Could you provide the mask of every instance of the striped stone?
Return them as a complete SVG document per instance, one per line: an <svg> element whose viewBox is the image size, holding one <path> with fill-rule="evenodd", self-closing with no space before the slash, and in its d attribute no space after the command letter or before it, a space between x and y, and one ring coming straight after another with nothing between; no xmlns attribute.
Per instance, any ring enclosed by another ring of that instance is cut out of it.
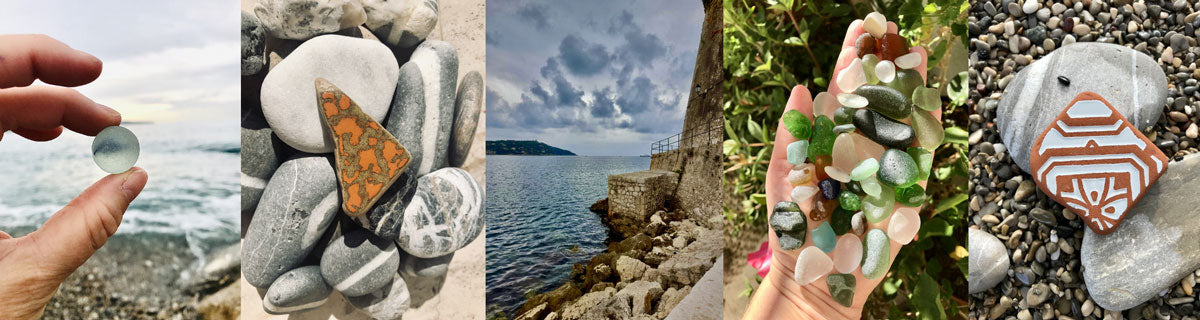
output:
<svg viewBox="0 0 1200 320"><path fill-rule="evenodd" d="M456 96L458 69L458 58L456 49L449 43L431 40L424 42L415 49L410 60L401 67L390 110L384 122L385 128L405 146L409 149L412 159L411 170L416 170L417 176L421 176L445 166L448 162L448 152Z"/></svg>
<svg viewBox="0 0 1200 320"><path fill-rule="evenodd" d="M1041 190L1051 198L1074 211L1094 233L1110 234L1125 217L1127 211L1135 205L1166 170L1169 158L1100 95L1092 92L1082 92L1068 105L1034 143L1030 152L1030 169Z"/></svg>
<svg viewBox="0 0 1200 320"><path fill-rule="evenodd" d="M283 274L269 287L263 299L263 307L266 312L272 314L285 314L314 309L324 304L332 292L332 288L323 280L318 266L313 265L294 269Z"/></svg>
<svg viewBox="0 0 1200 320"><path fill-rule="evenodd" d="M396 247L392 242L378 237L364 230L356 230L347 233L330 244L321 257L320 264L321 273L327 283L347 297L355 297L369 294L385 287L392 282L399 265L399 255Z"/></svg>
<svg viewBox="0 0 1200 320"><path fill-rule="evenodd" d="M283 273L299 266L310 251L314 248L339 210L334 171L328 157L302 154L282 163L267 183L261 199L245 233L242 252L243 264L242 273L247 282L258 288L267 288Z"/></svg>
<svg viewBox="0 0 1200 320"><path fill-rule="evenodd" d="M432 258L446 255L459 249L472 241L480 234L484 223L482 211L483 199L482 191L476 181L464 170L451 167L441 169L419 178L416 193L403 212L403 223L396 243L408 253L421 258Z"/></svg>

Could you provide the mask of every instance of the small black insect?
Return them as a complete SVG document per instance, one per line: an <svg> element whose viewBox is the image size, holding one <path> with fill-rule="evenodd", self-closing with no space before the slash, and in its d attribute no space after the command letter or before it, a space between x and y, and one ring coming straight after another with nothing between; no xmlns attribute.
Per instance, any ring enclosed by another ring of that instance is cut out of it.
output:
<svg viewBox="0 0 1200 320"><path fill-rule="evenodd" d="M1064 76L1058 76L1057 78L1059 82L1063 85L1068 86L1070 85L1070 79Z"/></svg>

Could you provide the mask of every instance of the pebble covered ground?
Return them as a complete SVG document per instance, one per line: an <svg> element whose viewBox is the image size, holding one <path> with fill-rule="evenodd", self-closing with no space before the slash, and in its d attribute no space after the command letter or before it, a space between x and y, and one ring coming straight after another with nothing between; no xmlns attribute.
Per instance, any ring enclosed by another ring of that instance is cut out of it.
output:
<svg viewBox="0 0 1200 320"><path fill-rule="evenodd" d="M1196 319L1200 309L1195 287L1198 270L1155 298L1123 312L1105 311L1091 300L1082 277L1080 246L1084 235L1084 225L1076 215L1050 199L1037 188L1028 174L1021 171L1009 155L994 122L999 99L1018 71L1057 48L1076 42L1102 42L1122 45L1147 54L1158 62L1168 78L1168 96L1162 115L1152 127L1144 132L1167 156L1177 161L1184 155L1196 152L1198 131L1196 110L1200 105L1196 46L1197 30L1200 26L1200 3L1187 1L1123 0L1109 2L1088 0L1038 1L995 0L991 1L972 1L969 15L971 108L970 122L970 226L996 235L1008 249L1011 265L1006 278L994 288L971 296L969 318L974 319Z"/></svg>

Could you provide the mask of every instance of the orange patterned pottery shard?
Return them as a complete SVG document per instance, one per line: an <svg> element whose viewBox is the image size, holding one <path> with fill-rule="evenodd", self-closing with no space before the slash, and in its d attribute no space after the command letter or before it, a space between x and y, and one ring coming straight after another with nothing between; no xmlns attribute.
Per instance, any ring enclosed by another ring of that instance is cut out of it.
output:
<svg viewBox="0 0 1200 320"><path fill-rule="evenodd" d="M1034 143L1030 159L1030 168L1041 190L1051 198L1074 211L1093 232L1102 235L1112 233L1129 211L1166 170L1168 157L1101 96L1092 92L1083 92L1075 98Z"/></svg>
<svg viewBox="0 0 1200 320"><path fill-rule="evenodd" d="M339 182L341 186L342 208L350 216L359 216L367 212L385 190L391 186L404 171L410 160L410 154L397 140L370 116L363 112L357 104L338 88L323 78L318 78L315 83L319 111L335 143L334 151Z"/></svg>

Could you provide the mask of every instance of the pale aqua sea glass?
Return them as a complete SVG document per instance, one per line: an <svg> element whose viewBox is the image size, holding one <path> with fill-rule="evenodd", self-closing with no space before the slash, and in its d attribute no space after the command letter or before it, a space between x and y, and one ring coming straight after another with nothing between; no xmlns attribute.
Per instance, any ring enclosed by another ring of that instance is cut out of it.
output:
<svg viewBox="0 0 1200 320"><path fill-rule="evenodd" d="M140 154L140 146L137 138L131 131L126 128L118 126L111 126L104 129L94 137L92 147L92 151L94 160L99 167L106 172L113 174L125 172L134 166Z"/></svg>

